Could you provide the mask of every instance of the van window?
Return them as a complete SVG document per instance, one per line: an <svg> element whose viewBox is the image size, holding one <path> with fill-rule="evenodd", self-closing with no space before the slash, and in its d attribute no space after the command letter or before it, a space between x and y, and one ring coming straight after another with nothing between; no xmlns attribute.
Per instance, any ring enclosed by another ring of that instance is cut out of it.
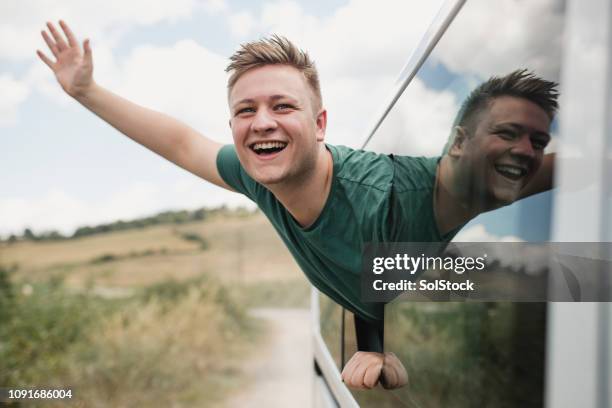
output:
<svg viewBox="0 0 612 408"><path fill-rule="evenodd" d="M353 393L361 404L372 403L372 399L388 400L382 393L393 394L392 402L382 402L378 406L400 405L426 407L452 406L541 407L544 403L544 377L546 333L546 303L508 303L392 302L387 305L385 313L385 351L393 351L404 364L409 376L409 385L394 391L377 390ZM559 82L565 6L564 1L538 0L528 2L475 0L467 2L372 139L367 149L387 154L434 157L443 155L444 148L453 132L453 125L463 101L477 86L493 76L503 76L513 71L525 69L548 81ZM546 241L550 239L551 219L551 193L541 193L478 216L459 231L454 240L492 242L505 240ZM551 142L546 146L545 154L554 151L557 124L555 119L550 125Z"/></svg>

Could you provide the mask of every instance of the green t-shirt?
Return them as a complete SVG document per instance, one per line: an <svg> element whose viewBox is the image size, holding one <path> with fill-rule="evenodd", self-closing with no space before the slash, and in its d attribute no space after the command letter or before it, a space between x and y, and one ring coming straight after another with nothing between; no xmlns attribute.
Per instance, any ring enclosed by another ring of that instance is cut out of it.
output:
<svg viewBox="0 0 612 408"><path fill-rule="evenodd" d="M438 232L433 211L433 191L438 158L388 156L341 146L326 145L333 158L333 177L329 196L318 219L308 228L302 228L268 189L251 178L240 165L234 146L228 145L222 148L217 157L217 168L224 181L233 188L253 200L269 219L312 284L322 292L344 307L366 318L380 321L384 305L380 303L369 303L361 301L361 284L360 280L363 245L369 242L428 242L447 241L451 236L442 237Z"/></svg>

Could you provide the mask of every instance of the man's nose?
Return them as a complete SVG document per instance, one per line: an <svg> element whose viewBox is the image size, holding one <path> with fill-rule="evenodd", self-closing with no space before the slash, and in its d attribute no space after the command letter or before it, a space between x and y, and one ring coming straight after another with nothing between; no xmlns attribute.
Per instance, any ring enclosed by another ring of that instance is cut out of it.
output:
<svg viewBox="0 0 612 408"><path fill-rule="evenodd" d="M513 146L510 152L515 155L520 156L527 158L532 159L536 157L536 152L533 146L529 135L522 135L519 139Z"/></svg>
<svg viewBox="0 0 612 408"><path fill-rule="evenodd" d="M255 115L251 126L253 131L259 133L266 133L274 130L278 127L276 121L267 109L259 109Z"/></svg>

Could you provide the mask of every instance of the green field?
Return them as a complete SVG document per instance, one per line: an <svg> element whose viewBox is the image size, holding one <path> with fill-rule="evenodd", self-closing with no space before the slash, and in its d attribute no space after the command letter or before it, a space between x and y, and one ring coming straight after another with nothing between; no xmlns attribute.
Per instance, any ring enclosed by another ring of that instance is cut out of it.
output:
<svg viewBox="0 0 612 408"><path fill-rule="evenodd" d="M262 326L247 315L247 308L256 306L308 306L308 283L263 215L224 211L196 222L163 224L55 241L21 240L0 245L0 387L73 387L78 403L74 406L197 406L214 404L242 385L241 362L266 336ZM37 406L30 403L13 406Z"/></svg>

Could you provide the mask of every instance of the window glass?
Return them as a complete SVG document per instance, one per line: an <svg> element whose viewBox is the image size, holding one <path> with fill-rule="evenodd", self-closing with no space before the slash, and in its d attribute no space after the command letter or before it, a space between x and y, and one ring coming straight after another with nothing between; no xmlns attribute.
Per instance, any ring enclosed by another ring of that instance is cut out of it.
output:
<svg viewBox="0 0 612 408"><path fill-rule="evenodd" d="M391 393L393 402L381 404L427 407L452 406L539 407L543 405L546 332L546 303L419 303L393 302L386 306L385 333L385 351L393 351L406 367L410 385L391 391L354 392L355 397L365 404L378 393ZM456 142L456 119L463 101L473 90L493 76L503 77L514 71L524 70L545 81L559 82L565 2L552 0L519 1L505 0L498 1L474 0L465 4L433 52L374 136L367 149L394 155L442 157L450 137ZM542 133L525 131L525 150L501 146L499 151L485 143L472 145L468 151L464 145L449 143L449 150L455 146L462 155L470 154L474 164L465 174L471 175L466 184L473 190L482 189L475 202L480 201L483 213L461 227L454 239L458 241L545 241L550 239L551 194L546 192L525 198L518 194L503 201L499 194L499 177L522 182L527 175L533 177L542 167L544 155L554 151L557 123L546 115L545 130L552 137L545 149L533 135ZM472 126L463 140L473 143L480 135L510 147L507 138L521 138L523 134L508 136L497 131L497 117L491 118L494 106L500 106L501 97L489 102L465 127ZM544 110L538 103L535 108L521 99L520 110L536 116ZM488 118L489 122L488 133L478 133L477 129ZM511 121L532 129L536 126L513 117ZM503 164L518 167L527 162L523 169L507 169ZM497 200L500 205L490 205L484 200ZM502 112L511 112L512 108L504 104ZM533 154L543 159L534 163Z"/></svg>

